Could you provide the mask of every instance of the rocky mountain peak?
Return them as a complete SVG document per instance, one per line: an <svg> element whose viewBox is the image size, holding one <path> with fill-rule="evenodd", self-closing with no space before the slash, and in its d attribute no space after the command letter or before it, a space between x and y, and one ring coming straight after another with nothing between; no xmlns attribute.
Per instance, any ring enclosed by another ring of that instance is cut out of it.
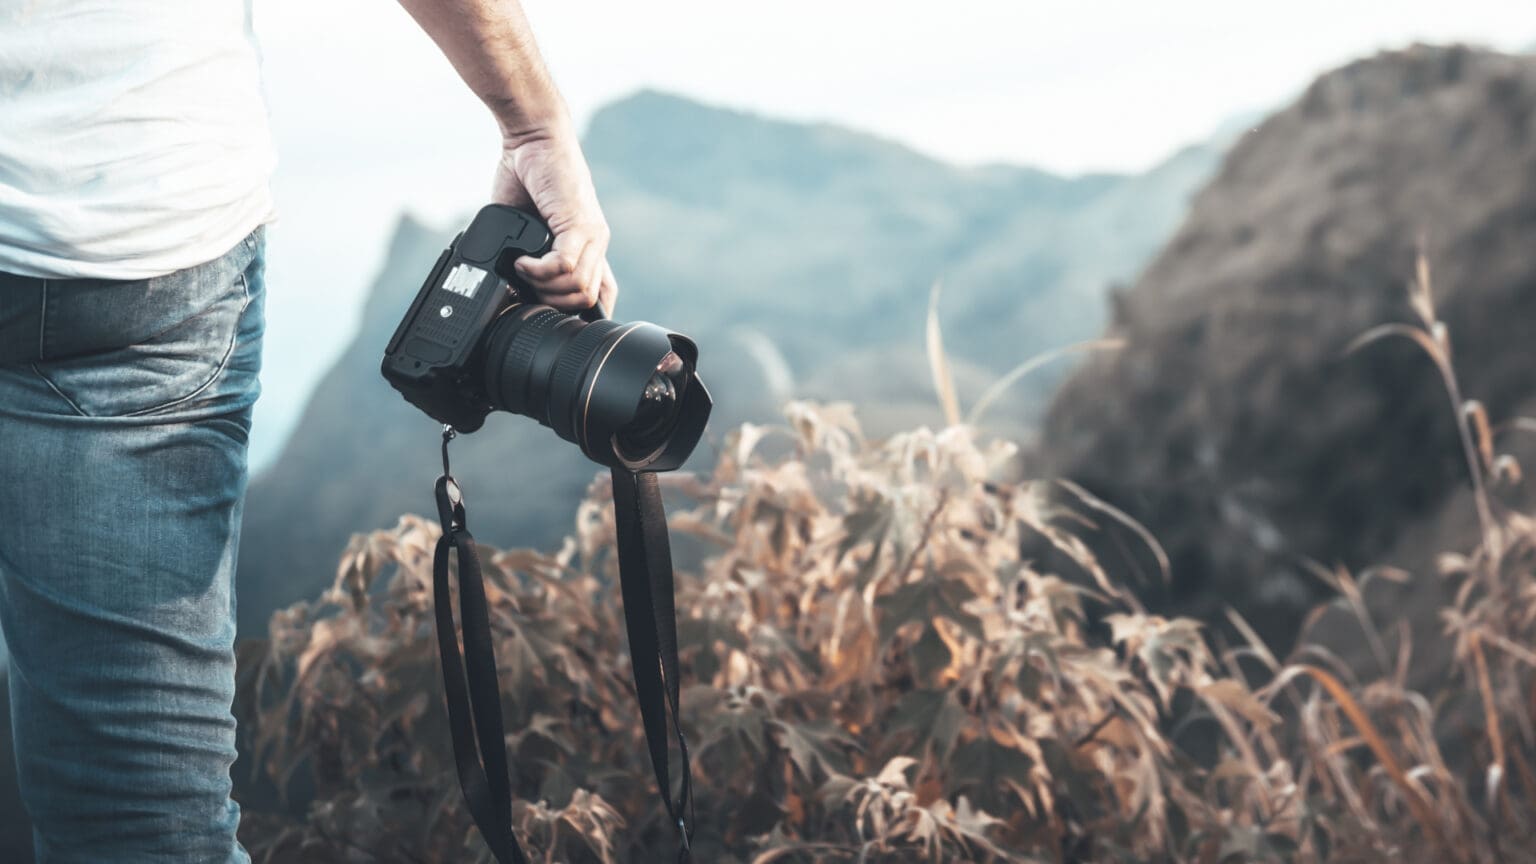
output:
<svg viewBox="0 0 1536 864"><path fill-rule="evenodd" d="M1536 339L1530 338L1536 315L1536 145L1536 59L1463 48L1418 46L1365 59L1328 74L1235 146L1170 243L1117 303L1112 329L1127 340L1126 350L1083 367L1055 398L1045 435L1052 465L1143 520L1170 548L1177 576L1169 607L1209 616L1232 602L1283 641L1321 584L1307 573L1311 564L1362 566L1394 555L1406 527L1430 516L1468 480L1445 391L1431 363L1405 340L1347 353L1351 340L1381 322L1413 320L1405 292L1423 248L1465 392L1485 402L1496 421L1511 415L1536 392Z"/></svg>

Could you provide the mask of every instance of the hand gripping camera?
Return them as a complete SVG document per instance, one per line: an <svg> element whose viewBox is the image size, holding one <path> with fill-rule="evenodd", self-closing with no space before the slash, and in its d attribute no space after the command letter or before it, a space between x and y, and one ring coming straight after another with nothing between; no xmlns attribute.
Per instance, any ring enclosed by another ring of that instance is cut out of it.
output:
<svg viewBox="0 0 1536 864"><path fill-rule="evenodd" d="M580 447L587 456L600 464L636 471L667 471L679 468L698 443L713 404L696 372L697 350L692 340L649 323L604 321L598 308L578 318L539 304L515 275L512 262L524 255L538 257L550 249L552 234L539 219L508 206L490 205L483 209L443 253L387 346L382 375L414 405L438 421L466 433L480 428L491 409L529 416Z"/></svg>
<svg viewBox="0 0 1536 864"><path fill-rule="evenodd" d="M512 268L518 256L540 256L551 248L552 234L538 218L510 207L490 204L442 253L389 343L380 371L410 403L443 424L443 473L435 488L442 533L434 558L434 611L456 767L468 809L493 855L502 864L526 864L512 829L510 784L488 605L474 541L467 528L464 500L449 470L448 443L458 433L478 430L492 409L533 417L612 471L620 580L635 684L653 770L679 837L679 862L688 861L692 803L688 749L678 721L680 681L669 537L655 472L678 469L699 442L713 403L696 371L697 350L692 340L649 323L608 321L598 307L575 317L538 304ZM667 715L670 711L681 756L680 792L673 798L668 764ZM456 552L464 649L461 655L451 604L449 559Z"/></svg>

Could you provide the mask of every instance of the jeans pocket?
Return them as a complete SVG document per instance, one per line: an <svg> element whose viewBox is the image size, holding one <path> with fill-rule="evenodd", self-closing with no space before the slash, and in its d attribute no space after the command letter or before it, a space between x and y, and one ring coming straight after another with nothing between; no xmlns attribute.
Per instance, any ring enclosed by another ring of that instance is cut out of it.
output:
<svg viewBox="0 0 1536 864"><path fill-rule="evenodd" d="M196 398L215 384L236 350L242 319L252 298L249 276L255 250L249 241L214 262L157 279L114 287L111 293L83 292L78 297L53 289L43 316L53 344L76 349L65 356L47 356L32 363L32 368L75 414L97 417L131 417L165 412ZM110 339L112 323L103 323L102 317L120 316L123 339ZM79 334L107 333L107 337L80 342ZM138 307L152 304L162 306L151 314Z"/></svg>

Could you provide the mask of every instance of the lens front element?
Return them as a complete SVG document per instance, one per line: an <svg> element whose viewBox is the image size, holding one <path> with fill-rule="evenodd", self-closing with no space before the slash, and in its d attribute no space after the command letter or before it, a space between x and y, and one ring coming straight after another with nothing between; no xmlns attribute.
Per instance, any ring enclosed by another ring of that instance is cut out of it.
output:
<svg viewBox="0 0 1536 864"><path fill-rule="evenodd" d="M619 323L606 320L588 323L543 307L514 305L495 322L485 343L486 392L490 402L498 408L534 418L580 446L590 459L611 467L657 471L679 468L697 444L713 403L694 369L698 351L689 339L644 322Z"/></svg>
<svg viewBox="0 0 1536 864"><path fill-rule="evenodd" d="M646 384L633 420L617 433L615 441L620 454L628 460L644 459L645 455L659 449L666 443L677 423L683 395L688 385L689 372L682 358L674 351L669 351L662 359Z"/></svg>

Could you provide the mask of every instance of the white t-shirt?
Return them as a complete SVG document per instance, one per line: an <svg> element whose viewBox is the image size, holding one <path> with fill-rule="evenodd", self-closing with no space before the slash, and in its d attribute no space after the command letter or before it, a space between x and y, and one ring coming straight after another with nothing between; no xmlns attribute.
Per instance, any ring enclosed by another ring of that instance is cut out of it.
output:
<svg viewBox="0 0 1536 864"><path fill-rule="evenodd" d="M269 183L275 161L261 89L259 54L251 31L249 0L0 0L0 271L30 276L138 279L161 275L216 259L274 215Z"/></svg>

